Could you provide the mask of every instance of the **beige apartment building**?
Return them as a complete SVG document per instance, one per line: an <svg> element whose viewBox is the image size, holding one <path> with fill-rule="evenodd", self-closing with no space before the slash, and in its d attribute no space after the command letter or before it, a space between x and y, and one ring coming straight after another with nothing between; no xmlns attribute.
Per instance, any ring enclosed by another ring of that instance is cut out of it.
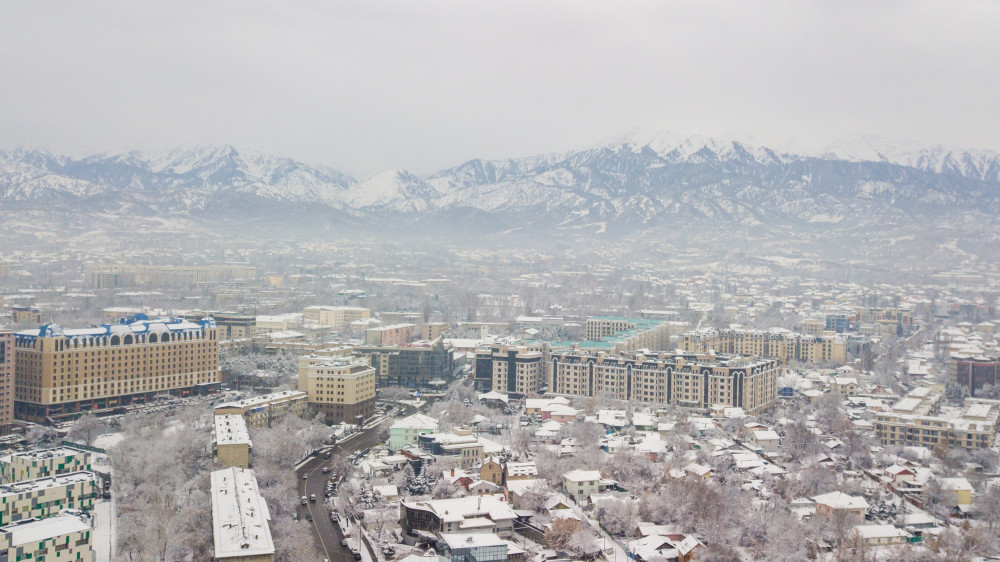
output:
<svg viewBox="0 0 1000 562"><path fill-rule="evenodd" d="M334 357L324 361L316 361L307 358L299 363L299 390L307 393L310 408L323 414L326 422L359 424L374 414L376 379L376 370L364 359L353 357Z"/></svg>
<svg viewBox="0 0 1000 562"><path fill-rule="evenodd" d="M61 446L55 448L25 452L17 452L0 457L0 485L76 472L91 471L92 453L78 448L66 446Z"/></svg>
<svg viewBox="0 0 1000 562"><path fill-rule="evenodd" d="M37 329L15 332L16 380L14 402L15 414L18 418L39 422L74 415L82 411L100 410L147 400L160 393L170 393L182 396L217 389L221 380L218 365L218 331L213 319L207 318L196 323L180 319L164 318L90 328L65 330L52 323Z"/></svg>
<svg viewBox="0 0 1000 562"><path fill-rule="evenodd" d="M125 288L147 286L184 286L204 284L215 284L227 282L247 282L257 278L256 267L246 263L227 263L222 265L190 266L120 264L90 264L85 267L85 275L90 287L97 289Z"/></svg>
<svg viewBox="0 0 1000 562"><path fill-rule="evenodd" d="M337 330L355 321L368 319L372 317L371 310L366 308L359 307L337 306L311 306L304 309L302 313L305 319L309 320L315 323L325 325Z"/></svg>
<svg viewBox="0 0 1000 562"><path fill-rule="evenodd" d="M747 413L753 415L771 406L777 400L777 379L780 369L779 363L772 359L749 359L737 356L720 356L690 353L625 353L617 355L574 351L552 354L550 393L583 396L606 396L615 399L670 404L686 407L706 409L718 405L743 408Z"/></svg>
<svg viewBox="0 0 1000 562"><path fill-rule="evenodd" d="M252 444L247 427L242 416L234 414L215 415L215 425L213 433L213 449L217 462L227 467L249 468L252 461Z"/></svg>
<svg viewBox="0 0 1000 562"><path fill-rule="evenodd" d="M483 391L491 390L519 397L538 392L545 379L546 365L542 352L525 346L493 345L492 348L476 351L475 380L489 381L489 386L481 385Z"/></svg>
<svg viewBox="0 0 1000 562"><path fill-rule="evenodd" d="M1000 401L974 398L966 398L960 415L954 417L948 416L934 415L934 410L928 408L929 401L908 396L902 399L889 411L876 414L875 433L883 445L920 446L932 448L942 443L950 447L957 447L969 450L990 448L995 441L1000 417Z"/></svg>
<svg viewBox="0 0 1000 562"><path fill-rule="evenodd" d="M256 477L252 470L236 468L229 468L211 472L211 485L214 562L273 562L275 549L269 527L270 513L265 500L260 494Z"/></svg>
<svg viewBox="0 0 1000 562"><path fill-rule="evenodd" d="M43 518L58 514L63 509L91 510L97 491L97 480L95 475L88 470L9 484L0 485L0 526L31 518Z"/></svg>
<svg viewBox="0 0 1000 562"><path fill-rule="evenodd" d="M24 519L0 528L0 560L12 562L17 561L44 562L93 562L95 557L92 545L92 526L88 518L83 517L77 512L67 510L58 515L41 519Z"/></svg>
<svg viewBox="0 0 1000 562"><path fill-rule="evenodd" d="M16 349L14 333L9 331L0 331L0 435L9 433L14 420L15 369L16 365L15 358Z"/></svg>
<svg viewBox="0 0 1000 562"><path fill-rule="evenodd" d="M241 415L248 427L270 427L274 424L278 423L289 414L301 416L306 413L308 404L308 393L300 391L284 391L221 404L215 407L216 416L227 414Z"/></svg>
<svg viewBox="0 0 1000 562"><path fill-rule="evenodd" d="M783 365L792 362L814 363L827 362L842 364L847 362L847 339L839 335L807 335L781 330L764 330L730 329L726 330L707 329L685 333L682 337L682 350L689 352L704 353L710 351L725 354L739 355L749 357L762 357L778 359Z"/></svg>

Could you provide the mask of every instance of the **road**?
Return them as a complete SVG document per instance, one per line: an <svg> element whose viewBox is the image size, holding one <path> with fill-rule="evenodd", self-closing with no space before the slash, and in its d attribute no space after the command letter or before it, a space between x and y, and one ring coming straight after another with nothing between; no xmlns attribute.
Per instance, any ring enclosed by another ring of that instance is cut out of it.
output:
<svg viewBox="0 0 1000 562"><path fill-rule="evenodd" d="M324 504L324 495L328 474L323 474L322 469L332 463L338 456L373 447L378 443L379 434L391 425L397 416L391 415L378 424L360 431L344 442L327 449L310 459L296 471L299 495L309 496L315 493L317 500L298 507L297 511L301 522L306 522L306 513L311 514L314 519L311 523L318 550L324 557L332 562L354 562L354 557L350 550L340 545L343 536L338 525L334 524L330 519L328 510ZM397 405L404 409L404 415L411 415L417 411L416 407L405 405ZM330 460L325 458L326 450L332 453ZM302 475L308 475L305 480Z"/></svg>

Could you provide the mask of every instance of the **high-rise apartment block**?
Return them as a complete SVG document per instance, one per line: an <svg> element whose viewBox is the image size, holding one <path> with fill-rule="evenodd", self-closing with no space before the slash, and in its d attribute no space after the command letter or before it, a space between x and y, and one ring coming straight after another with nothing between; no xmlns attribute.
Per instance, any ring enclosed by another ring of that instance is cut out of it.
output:
<svg viewBox="0 0 1000 562"><path fill-rule="evenodd" d="M542 352L523 346L494 345L488 349L480 350L476 352L474 377L480 390L484 392L492 390L518 397L522 397L539 391L542 384L545 380L546 366Z"/></svg>
<svg viewBox="0 0 1000 562"><path fill-rule="evenodd" d="M847 362L847 340L841 335L806 335L778 329L770 330L729 329L725 330L704 329L683 334L681 344L684 351L702 353L713 351L722 354L740 355L750 357L762 357L778 359L783 365L792 362L815 363L823 362L842 363Z"/></svg>
<svg viewBox="0 0 1000 562"><path fill-rule="evenodd" d="M743 408L748 414L755 414L770 406L777 398L777 379L780 369L778 361L771 359L751 359L735 356L721 356L692 353L628 353L612 356L602 353L573 352L552 353L550 393L595 397L604 396L615 399L670 404L686 407L706 409L719 405Z"/></svg>
<svg viewBox="0 0 1000 562"><path fill-rule="evenodd" d="M38 421L74 415L79 412L110 408L148 399L157 394L170 392L182 396L216 389L220 383L218 364L218 331L213 319L207 318L197 322L169 318L153 319L142 317L127 323L90 328L65 330L54 324L43 325L40 329L15 332L16 357L15 415L22 419Z"/></svg>

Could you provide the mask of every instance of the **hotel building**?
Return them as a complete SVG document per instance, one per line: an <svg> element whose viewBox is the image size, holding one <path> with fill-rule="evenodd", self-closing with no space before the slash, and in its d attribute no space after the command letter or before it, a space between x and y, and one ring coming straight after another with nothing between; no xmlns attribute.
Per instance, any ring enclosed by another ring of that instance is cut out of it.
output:
<svg viewBox="0 0 1000 562"><path fill-rule="evenodd" d="M221 383L218 362L218 333L214 320L207 318L196 323L178 319L149 319L142 317L128 323L90 328L64 330L56 324L43 325L40 329L16 332L15 337L16 356L15 415L21 419L42 422L83 412L114 407L147 400L157 394L169 392L180 396L214 390Z"/></svg>

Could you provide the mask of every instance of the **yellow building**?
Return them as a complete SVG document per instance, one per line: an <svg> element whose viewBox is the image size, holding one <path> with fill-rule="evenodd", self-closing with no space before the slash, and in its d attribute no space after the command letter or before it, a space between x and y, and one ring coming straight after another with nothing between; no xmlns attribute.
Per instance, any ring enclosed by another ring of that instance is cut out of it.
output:
<svg viewBox="0 0 1000 562"><path fill-rule="evenodd" d="M237 468L228 468L211 473L211 484L214 562L273 562L275 550L269 527L270 513L264 498L260 494L254 471Z"/></svg>
<svg viewBox="0 0 1000 562"><path fill-rule="evenodd" d="M247 427L242 416L233 414L215 415L215 426L213 434L213 447L217 461L221 464L228 467L249 468L252 461L252 444Z"/></svg>
<svg viewBox="0 0 1000 562"><path fill-rule="evenodd" d="M269 427L285 418L289 414L302 416L307 411L308 397L307 392L297 391L283 391L274 393L221 404L215 407L215 415L233 414L242 416L248 427Z"/></svg>
<svg viewBox="0 0 1000 562"><path fill-rule="evenodd" d="M311 306L304 309L302 314L306 319L318 324L329 326L337 330L353 322L371 318L371 310L366 308L359 307L337 306Z"/></svg>
<svg viewBox="0 0 1000 562"><path fill-rule="evenodd" d="M747 413L753 415L772 405L777 399L777 379L780 367L776 360L688 353L626 353L610 356L602 352L593 353L576 352L552 353L550 393L597 397L604 396L619 400L633 400L705 409L718 405L743 408Z"/></svg>
<svg viewBox="0 0 1000 562"><path fill-rule="evenodd" d="M92 526L88 519L75 512L67 510L58 515L42 519L25 519L0 528L0 560L13 562L20 560L35 562L91 562L95 559L92 547Z"/></svg>
<svg viewBox="0 0 1000 562"><path fill-rule="evenodd" d="M792 361L808 363L830 362L842 364L847 362L847 340L841 335L805 335L778 329L768 331L740 329L717 330L712 328L682 334L682 347L683 351L703 353L714 351L718 353L757 357L776 358L784 365Z"/></svg>
<svg viewBox="0 0 1000 562"><path fill-rule="evenodd" d="M11 484L0 485L0 526L31 518L43 518L58 514L63 509L91 510L97 490L97 480L92 472L82 471L50 477L19 482Z"/></svg>
<svg viewBox="0 0 1000 562"><path fill-rule="evenodd" d="M91 470L92 456L90 452L73 447L62 446L54 448L27 452L16 452L0 458L0 483L6 484L75 472Z"/></svg>
<svg viewBox="0 0 1000 562"><path fill-rule="evenodd" d="M323 361L312 362L308 359L299 363L299 390L307 393L310 407L314 410L323 413L326 422L359 424L374 414L376 378L376 371L364 359L352 357L336 357Z"/></svg>
<svg viewBox="0 0 1000 562"><path fill-rule="evenodd" d="M448 332L450 328L450 324L446 323L425 323L421 325L421 339L430 341L435 340Z"/></svg>
<svg viewBox="0 0 1000 562"><path fill-rule="evenodd" d="M54 324L44 325L39 329L15 333L16 359L15 415L19 418L40 422L86 411L105 409L147 400L157 394L168 392L183 396L217 388L221 380L218 365L218 333L214 320L207 318L197 323L176 319L142 319L129 323L81 329L65 330Z"/></svg>

